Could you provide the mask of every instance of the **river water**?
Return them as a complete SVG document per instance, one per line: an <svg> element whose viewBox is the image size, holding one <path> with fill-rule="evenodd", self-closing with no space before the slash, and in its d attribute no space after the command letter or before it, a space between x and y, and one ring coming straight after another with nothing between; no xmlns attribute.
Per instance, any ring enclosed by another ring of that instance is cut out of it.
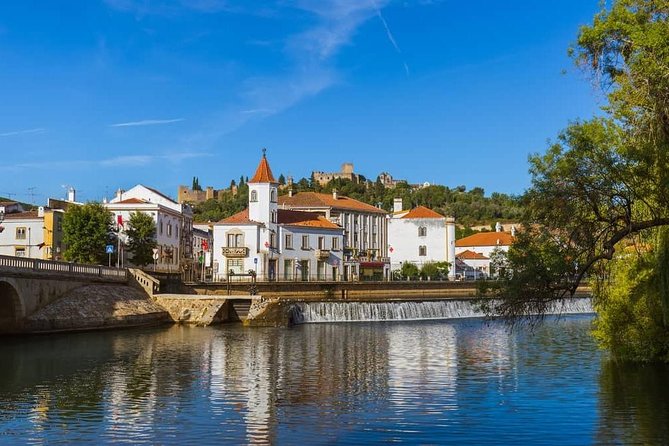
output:
<svg viewBox="0 0 669 446"><path fill-rule="evenodd" d="M502 323L478 320L311 324L288 328L252 329L229 325L215 328L175 327L0 339L0 444L118 443L177 444L367 444L396 442L410 444L669 444L669 368L653 366L640 367L616 365L597 349L589 333L592 316L571 316L550 320L535 330L517 329L510 333Z"/></svg>

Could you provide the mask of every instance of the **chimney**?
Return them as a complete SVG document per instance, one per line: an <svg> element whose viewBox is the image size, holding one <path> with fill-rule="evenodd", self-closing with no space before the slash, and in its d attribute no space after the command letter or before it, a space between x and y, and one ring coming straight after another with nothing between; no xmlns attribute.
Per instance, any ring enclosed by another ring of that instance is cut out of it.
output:
<svg viewBox="0 0 669 446"><path fill-rule="evenodd" d="M291 197L293 197L293 191L292 187L290 188L289 188L288 192L288 196Z"/></svg>
<svg viewBox="0 0 669 446"><path fill-rule="evenodd" d="M497 232L502 232L503 227L502 226L500 223L501 222L497 222L495 226L496 233Z"/></svg>
<svg viewBox="0 0 669 446"><path fill-rule="evenodd" d="M396 213L401 212L403 209L403 199L401 198L395 198L393 202L393 212Z"/></svg>
<svg viewBox="0 0 669 446"><path fill-rule="evenodd" d="M332 192L332 196L334 200L337 200L338 198L338 194L337 189L333 189Z"/></svg>
<svg viewBox="0 0 669 446"><path fill-rule="evenodd" d="M72 187L71 186L68 190L67 195L67 201L70 202L76 202L76 192L74 188Z"/></svg>
<svg viewBox="0 0 669 446"><path fill-rule="evenodd" d="M38 214L37 214L39 218L43 218L44 216L45 210L43 206L39 206L41 207L38 207Z"/></svg>
<svg viewBox="0 0 669 446"><path fill-rule="evenodd" d="M511 228L511 233L512 237L515 237L516 235L516 228L514 224Z"/></svg>
<svg viewBox="0 0 669 446"><path fill-rule="evenodd" d="M126 192L122 189L120 188L116 191L116 195L115 197L118 201L122 201L123 193Z"/></svg>

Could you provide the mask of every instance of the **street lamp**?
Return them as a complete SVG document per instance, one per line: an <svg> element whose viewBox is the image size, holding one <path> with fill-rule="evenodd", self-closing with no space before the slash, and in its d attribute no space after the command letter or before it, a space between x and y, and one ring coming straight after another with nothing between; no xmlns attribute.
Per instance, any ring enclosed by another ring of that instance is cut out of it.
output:
<svg viewBox="0 0 669 446"><path fill-rule="evenodd" d="M294 281L297 281L297 277L298 262L299 260L296 256L294 259Z"/></svg>

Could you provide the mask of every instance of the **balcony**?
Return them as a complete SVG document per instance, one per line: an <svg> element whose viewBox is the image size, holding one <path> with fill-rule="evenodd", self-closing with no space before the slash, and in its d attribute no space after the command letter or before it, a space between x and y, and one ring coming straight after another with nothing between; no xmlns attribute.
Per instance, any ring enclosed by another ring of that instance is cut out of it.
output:
<svg viewBox="0 0 669 446"><path fill-rule="evenodd" d="M222 247L222 254L227 258L244 258L248 256L249 249L246 247Z"/></svg>
<svg viewBox="0 0 669 446"><path fill-rule="evenodd" d="M330 250L321 249L317 249L316 252L316 258L319 260L328 260L330 256Z"/></svg>

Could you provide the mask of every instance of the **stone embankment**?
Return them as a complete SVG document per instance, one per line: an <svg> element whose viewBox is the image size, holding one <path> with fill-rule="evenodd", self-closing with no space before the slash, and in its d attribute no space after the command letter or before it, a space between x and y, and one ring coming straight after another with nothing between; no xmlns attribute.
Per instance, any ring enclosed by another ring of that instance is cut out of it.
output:
<svg viewBox="0 0 669 446"><path fill-rule="evenodd" d="M83 330L138 326L163 323L171 321L169 313L163 308L152 300L143 292L133 287L121 285L87 285L71 291L52 303L26 318L23 331L34 332L45 332Z"/></svg>

